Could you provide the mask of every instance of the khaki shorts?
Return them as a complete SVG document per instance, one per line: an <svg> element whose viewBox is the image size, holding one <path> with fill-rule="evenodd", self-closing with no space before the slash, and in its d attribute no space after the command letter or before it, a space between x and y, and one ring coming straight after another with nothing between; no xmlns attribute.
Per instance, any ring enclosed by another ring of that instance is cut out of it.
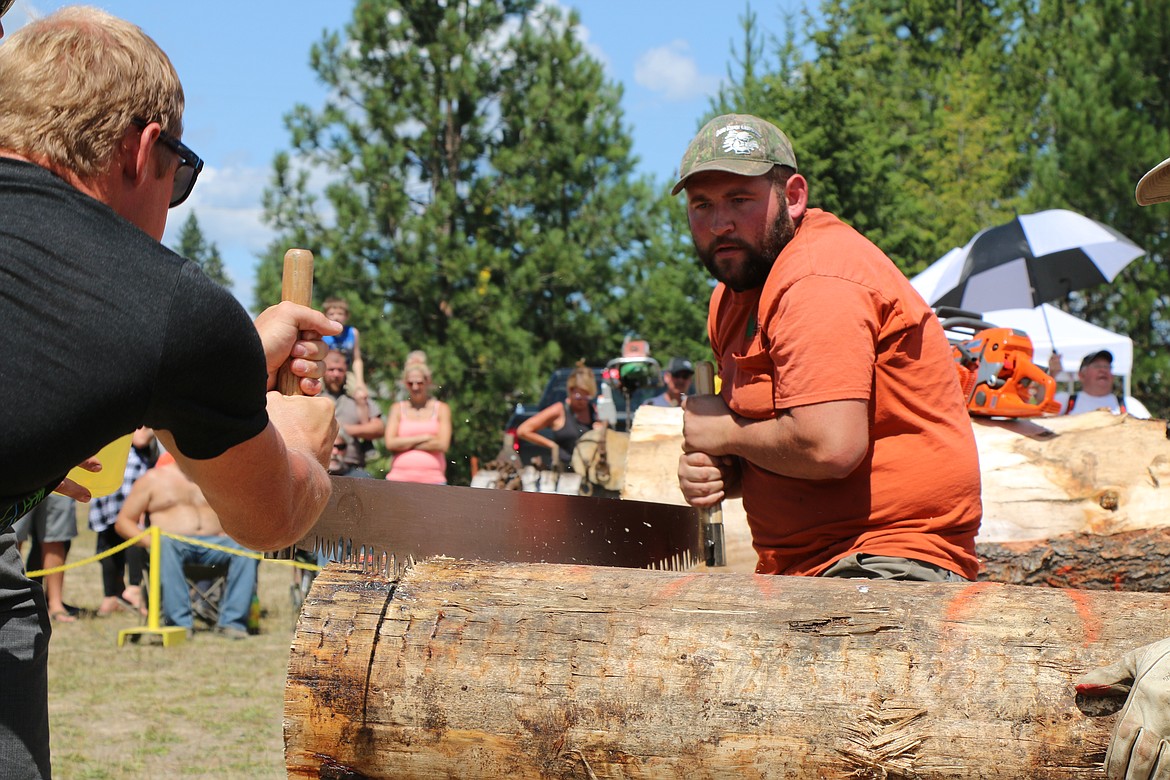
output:
<svg viewBox="0 0 1170 780"><path fill-rule="evenodd" d="M932 582L970 582L965 577L942 567L908 558L873 555L860 553L841 558L818 576L824 577L878 579Z"/></svg>
<svg viewBox="0 0 1170 780"><path fill-rule="evenodd" d="M50 494L30 512L19 519L13 526L18 541L22 543L28 540L30 536L43 542L66 542L78 536L75 500L56 494Z"/></svg>

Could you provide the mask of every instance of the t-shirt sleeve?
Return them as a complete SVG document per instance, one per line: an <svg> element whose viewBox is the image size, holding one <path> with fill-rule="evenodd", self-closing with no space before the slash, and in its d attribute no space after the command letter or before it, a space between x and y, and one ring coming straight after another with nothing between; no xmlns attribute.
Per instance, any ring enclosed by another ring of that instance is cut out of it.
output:
<svg viewBox="0 0 1170 780"><path fill-rule="evenodd" d="M172 301L159 372L147 424L171 432L182 454L195 459L209 459L257 435L267 427L265 358L259 336L245 310L227 290L208 279L194 263L187 262L181 270Z"/></svg>
<svg viewBox="0 0 1170 780"><path fill-rule="evenodd" d="M1150 419L1152 415L1140 400L1128 395L1125 402L1127 412L1130 416L1141 419Z"/></svg>
<svg viewBox="0 0 1170 780"><path fill-rule="evenodd" d="M873 290L856 282L835 277L813 275L799 280L788 289L766 322L768 347L774 366L774 404L777 409L848 399L869 399L872 393L877 346L881 327Z"/></svg>

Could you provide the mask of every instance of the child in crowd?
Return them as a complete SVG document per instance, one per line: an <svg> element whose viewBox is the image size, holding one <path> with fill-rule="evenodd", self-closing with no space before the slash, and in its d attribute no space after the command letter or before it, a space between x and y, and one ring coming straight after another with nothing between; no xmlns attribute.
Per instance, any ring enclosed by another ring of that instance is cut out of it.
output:
<svg viewBox="0 0 1170 780"><path fill-rule="evenodd" d="M326 317L343 325L342 332L336 336L324 336L323 340L330 349L335 349L346 355L350 368L350 376L347 383L356 399L359 395L368 398L364 374L364 364L362 360L360 346L360 333L357 328L348 324L350 311L347 302L340 298L331 296L325 299L322 310Z"/></svg>

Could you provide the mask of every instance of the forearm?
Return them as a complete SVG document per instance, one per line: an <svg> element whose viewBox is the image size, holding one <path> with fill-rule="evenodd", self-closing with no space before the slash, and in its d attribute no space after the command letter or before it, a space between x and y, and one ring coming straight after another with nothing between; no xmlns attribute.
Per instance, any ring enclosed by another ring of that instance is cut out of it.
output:
<svg viewBox="0 0 1170 780"><path fill-rule="evenodd" d="M313 456L305 452L289 451L286 458L287 476L270 475L253 486L257 494L243 501L235 492L219 499L225 503L223 510L213 503L225 532L234 539L250 549L265 551L287 547L302 537L314 524L327 504L331 491L328 473Z"/></svg>
<svg viewBox="0 0 1170 780"><path fill-rule="evenodd" d="M342 428L346 435L352 438L363 440L374 440L383 436L385 431L385 422L380 418L374 418L364 422L342 424Z"/></svg>
<svg viewBox="0 0 1170 780"><path fill-rule="evenodd" d="M129 539L141 533L142 529L137 520L124 514L119 514L115 522L114 527L116 533L124 539Z"/></svg>
<svg viewBox="0 0 1170 780"><path fill-rule="evenodd" d="M786 416L763 420L754 420L734 415L734 425L728 428L729 434L724 454L734 455L770 472L800 479L818 479L831 478L832 474L818 456L816 443L803 436L790 417Z"/></svg>
<svg viewBox="0 0 1170 780"><path fill-rule="evenodd" d="M271 475L253 485L256 494L243 500L236 491L216 497L223 508L209 501L221 519L221 524L228 535L248 548L263 551L278 549L289 546L300 538L311 528L326 506L331 493L331 487L327 471L307 452L289 452L287 458L287 471L285 476Z"/></svg>
<svg viewBox="0 0 1170 780"><path fill-rule="evenodd" d="M843 478L853 471L859 463L865 451L841 442L821 429L804 425L791 415L782 413L775 418L764 420L737 419L728 454L734 454L766 470L789 477L814 480Z"/></svg>
<svg viewBox="0 0 1170 780"><path fill-rule="evenodd" d="M528 432L517 431L517 434L520 439L544 448L552 449L557 447L556 443L550 439L534 431Z"/></svg>
<svg viewBox="0 0 1170 780"><path fill-rule="evenodd" d="M430 452L438 452L442 453L447 451L448 447L447 443L443 441L441 437L435 436L431 436L415 445L414 449Z"/></svg>
<svg viewBox="0 0 1170 780"><path fill-rule="evenodd" d="M424 435L406 437L398 436L385 438L386 448L392 452L402 452L419 448L419 445L429 440L432 437Z"/></svg>
<svg viewBox="0 0 1170 780"><path fill-rule="evenodd" d="M720 401L690 399L687 408L700 408L701 412L687 414L685 428L686 448L715 456L728 455L736 456L768 471L799 479L838 479L847 476L862 462L869 448L868 408L864 400L850 400L809 405L778 412L775 417L761 420L742 417L728 410Z"/></svg>
<svg viewBox="0 0 1170 780"><path fill-rule="evenodd" d="M194 460L183 457L174 446L173 440L164 442L190 478L200 486L209 504L219 517L225 533L252 550L274 550L289 546L310 529L324 508L330 496L331 488L327 471L314 454L305 450L289 448L271 423L261 434L230 449L221 456L206 460Z"/></svg>

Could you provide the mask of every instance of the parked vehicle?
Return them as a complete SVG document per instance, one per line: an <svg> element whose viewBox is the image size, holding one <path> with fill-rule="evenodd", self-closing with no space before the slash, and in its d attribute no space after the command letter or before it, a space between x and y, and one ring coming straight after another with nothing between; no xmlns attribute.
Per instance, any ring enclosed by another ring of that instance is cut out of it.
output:
<svg viewBox="0 0 1170 780"><path fill-rule="evenodd" d="M594 378L600 392L596 403L603 407L607 387L613 404L615 420L611 423L616 430L625 431L629 429L634 411L644 402L664 391L658 362L651 358L620 358L609 363L605 368L593 367ZM520 424L547 406L566 401L566 382L573 368L557 368L551 375L537 404L517 404L505 427L504 437L505 449L510 445L520 465L528 465L538 456L545 466L549 465L549 453L547 449L519 439L516 432ZM604 407L599 412L604 419Z"/></svg>

